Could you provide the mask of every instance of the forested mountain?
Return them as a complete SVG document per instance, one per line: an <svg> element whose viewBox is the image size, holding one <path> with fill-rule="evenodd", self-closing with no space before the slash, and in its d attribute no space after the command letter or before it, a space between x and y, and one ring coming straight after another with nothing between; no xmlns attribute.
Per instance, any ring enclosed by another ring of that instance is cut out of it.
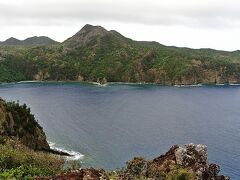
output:
<svg viewBox="0 0 240 180"><path fill-rule="evenodd" d="M40 37L35 36L33 37L28 38L24 40L22 40L22 41L12 37L6 40L7 41L0 42L0 46L8 46L25 45L43 45L56 44L57 42L49 38L44 36L40 36Z"/></svg>
<svg viewBox="0 0 240 180"><path fill-rule="evenodd" d="M185 84L208 83L240 83L240 51L231 52L208 49L195 49L172 47L162 45L156 42L141 42L132 40L123 36L119 33L115 31L108 31L100 26L85 25L79 32L62 43L38 46L34 45L30 46L21 45L15 46L0 46L0 81L5 82L24 80L46 80L81 81L136 82L145 82L167 84Z"/></svg>

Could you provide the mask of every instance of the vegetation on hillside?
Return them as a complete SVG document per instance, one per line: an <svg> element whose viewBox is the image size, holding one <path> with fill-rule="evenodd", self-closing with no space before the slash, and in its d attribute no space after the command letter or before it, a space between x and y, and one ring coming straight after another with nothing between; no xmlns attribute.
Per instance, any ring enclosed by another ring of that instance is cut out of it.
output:
<svg viewBox="0 0 240 180"><path fill-rule="evenodd" d="M54 175L62 170L63 165L64 161L61 157L54 155L46 153L34 151L25 146L20 142L16 139L12 139L8 137L1 136L0 141L0 179L15 179L19 180L32 179L32 177L41 176L50 176Z"/></svg>
<svg viewBox="0 0 240 180"><path fill-rule="evenodd" d="M21 105L19 102L7 102L1 99L0 100L0 135L4 136L13 137L14 137L20 140L22 144L23 144L32 149L37 150L48 150L50 149L46 139L46 136L42 128L38 123L33 114L31 114L30 108L27 107L26 104Z"/></svg>
<svg viewBox="0 0 240 180"><path fill-rule="evenodd" d="M3 46L8 46L25 45L43 45L56 44L57 42L49 38L44 36L39 36L41 37L33 36L35 37L31 37L24 40L19 40L15 38L12 37L6 40L7 41L0 42L0 45Z"/></svg>
<svg viewBox="0 0 240 180"><path fill-rule="evenodd" d="M208 49L201 49L197 50L185 48L181 48L164 46L155 42L138 42L124 37L116 31L108 31L101 27L97 26L86 25L84 28L71 38L64 42L55 45L35 46L4 46L0 47L0 82L7 82L25 80L45 80L96 81L100 81L105 78L108 81L114 82L118 81L127 82L147 82L167 84L183 84L206 83L240 83L240 51L231 52L219 51Z"/></svg>

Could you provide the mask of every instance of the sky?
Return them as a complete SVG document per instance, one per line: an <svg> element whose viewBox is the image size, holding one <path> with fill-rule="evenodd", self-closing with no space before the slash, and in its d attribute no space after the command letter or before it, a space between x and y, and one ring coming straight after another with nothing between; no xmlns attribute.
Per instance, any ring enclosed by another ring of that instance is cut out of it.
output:
<svg viewBox="0 0 240 180"><path fill-rule="evenodd" d="M47 36L53 39L61 42L72 36L82 28L85 24L100 25L104 27L108 30L116 30L125 36L135 40L156 41L162 44L174 46L196 48L210 48L231 51L240 49L240 0L0 0L0 41L3 41L10 37L21 39L33 36Z"/></svg>

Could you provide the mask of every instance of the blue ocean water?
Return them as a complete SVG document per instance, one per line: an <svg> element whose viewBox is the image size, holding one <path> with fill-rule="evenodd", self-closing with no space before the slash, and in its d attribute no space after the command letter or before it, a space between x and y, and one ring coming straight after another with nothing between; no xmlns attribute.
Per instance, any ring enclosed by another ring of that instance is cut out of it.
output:
<svg viewBox="0 0 240 180"><path fill-rule="evenodd" d="M17 100L30 106L33 113L43 127L50 142L54 142L59 147L84 154L82 161L84 166L89 166L105 168L120 168L124 166L125 162L135 156L144 156L148 159L154 158L168 150L174 144L199 143L206 144L208 148L209 161L221 165L222 173L228 175L234 180L240 179L240 86L212 86L190 87L181 87L150 85L113 84L103 87L91 84L71 83L20 83L16 84L4 84L0 85L0 97L9 100Z"/></svg>

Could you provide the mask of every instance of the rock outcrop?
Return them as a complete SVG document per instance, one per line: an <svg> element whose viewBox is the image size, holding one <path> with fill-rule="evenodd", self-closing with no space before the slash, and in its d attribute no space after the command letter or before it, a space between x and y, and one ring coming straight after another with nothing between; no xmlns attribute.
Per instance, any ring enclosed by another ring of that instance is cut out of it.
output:
<svg viewBox="0 0 240 180"><path fill-rule="evenodd" d="M60 174L54 177L39 177L35 179L37 180L110 180L110 179L107 174L104 170L99 170L91 168L87 169L82 169L77 171L73 171Z"/></svg>
<svg viewBox="0 0 240 180"><path fill-rule="evenodd" d="M149 166L150 168L156 166L161 166L164 171L168 171L172 165L176 165L186 169L194 174L197 180L227 180L230 178L222 175L217 175L220 171L220 166L216 164L210 164L208 163L207 154L207 146L199 144L196 145L192 144L185 144L187 145L181 147L176 145L172 146L168 152L164 155L162 155L158 157L151 161Z"/></svg>

